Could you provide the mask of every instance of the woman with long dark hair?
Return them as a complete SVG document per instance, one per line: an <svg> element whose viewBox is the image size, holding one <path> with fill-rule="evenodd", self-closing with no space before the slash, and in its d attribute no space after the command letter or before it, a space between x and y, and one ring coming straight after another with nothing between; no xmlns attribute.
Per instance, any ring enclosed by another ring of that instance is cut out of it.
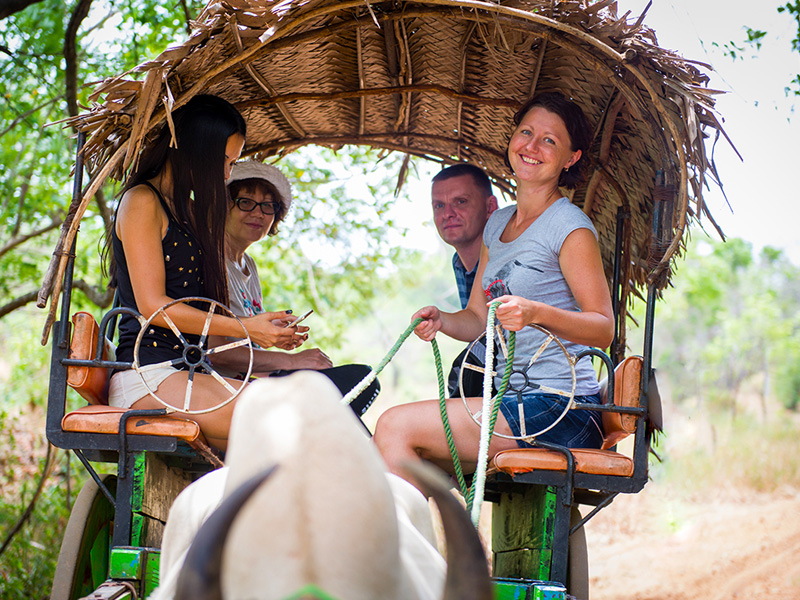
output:
<svg viewBox="0 0 800 600"><path fill-rule="evenodd" d="M224 244L228 199L225 182L245 143L246 125L240 113L228 102L215 96L199 95L172 113L173 131L165 125L155 140L144 149L124 188L110 237L113 260L112 276L118 288L122 306L133 308L147 318L172 300L194 296L207 297L228 304ZM188 372L169 365L143 371L147 386L135 370L117 372L110 381L109 404L134 409L162 408L161 404L149 394L148 387L167 402L182 408L188 382ZM264 313L243 320L253 341L263 347L296 348L306 339L298 327L284 327L291 319L288 312ZM167 363L182 356L184 344L161 315L156 317L142 338L139 354L140 365ZM167 309L167 315L189 343L198 344L209 311L182 302ZM235 401L215 411L189 416L197 421L210 444L224 450ZM192 383L192 410L199 410L220 404L230 393L209 374L195 373ZM139 322L126 314L120 320L117 359L132 362ZM211 317L209 335L241 337L241 328L235 319L220 313ZM238 389L244 382L230 379L229 384Z"/></svg>

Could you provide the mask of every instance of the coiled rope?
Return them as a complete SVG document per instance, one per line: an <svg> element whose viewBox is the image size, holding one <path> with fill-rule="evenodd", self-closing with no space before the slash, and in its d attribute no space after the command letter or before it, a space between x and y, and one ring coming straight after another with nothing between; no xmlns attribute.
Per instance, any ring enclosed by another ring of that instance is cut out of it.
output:
<svg viewBox="0 0 800 600"><path fill-rule="evenodd" d="M501 301L493 301L489 307L486 329L486 347L484 367L482 416L480 425L481 431L478 453L478 463L471 487L467 485L447 414L445 385L440 351L435 337L431 342L437 374L439 393L439 407L446 439L453 460L454 472L473 524L477 527L485 486L486 471L488 464L488 449L502 398L509 381L513 365L515 342L515 332L509 332L508 353L503 377L497 394L493 398L491 393L493 377L495 312ZM343 397L342 403L348 405L373 382L395 355L406 340L423 319L418 317L408 326L376 368L372 369L365 378Z"/></svg>

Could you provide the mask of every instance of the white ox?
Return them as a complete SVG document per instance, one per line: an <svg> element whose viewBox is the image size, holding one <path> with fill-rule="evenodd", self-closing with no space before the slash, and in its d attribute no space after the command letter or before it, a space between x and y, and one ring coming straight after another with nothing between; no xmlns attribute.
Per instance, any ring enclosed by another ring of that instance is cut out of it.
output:
<svg viewBox="0 0 800 600"><path fill-rule="evenodd" d="M436 549L428 501L412 485L387 473L378 452L364 434L353 413L340 404L340 393L326 377L310 371L251 385L239 400L233 419L225 467L203 477L181 493L171 509L163 540L160 586L149 599L262 600L315 597L315 589L336 600L433 600L444 598L487 600L492 597L484 555L477 535L468 518L446 487L423 472L418 474L439 506L447 539L449 568Z"/></svg>

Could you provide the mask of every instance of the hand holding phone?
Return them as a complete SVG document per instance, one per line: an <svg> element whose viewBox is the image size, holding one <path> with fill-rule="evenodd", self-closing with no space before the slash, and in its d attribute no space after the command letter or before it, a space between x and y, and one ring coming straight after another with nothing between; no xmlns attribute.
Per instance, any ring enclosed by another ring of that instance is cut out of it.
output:
<svg viewBox="0 0 800 600"><path fill-rule="evenodd" d="M311 309L296 319L296 320L285 325L286 328L294 326L298 324L312 314L315 310Z"/></svg>

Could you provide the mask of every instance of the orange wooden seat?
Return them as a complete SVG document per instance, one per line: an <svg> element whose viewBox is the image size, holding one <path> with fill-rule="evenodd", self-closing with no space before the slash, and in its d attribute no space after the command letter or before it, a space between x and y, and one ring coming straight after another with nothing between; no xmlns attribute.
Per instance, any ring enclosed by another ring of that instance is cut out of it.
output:
<svg viewBox="0 0 800 600"><path fill-rule="evenodd" d="M92 405L108 405L108 386L111 375L108 368L102 367L76 366L68 366L67 371L67 383ZM100 337L99 327L93 315L87 312L78 312L72 315L73 331L69 351L69 359L92 360L96 358L97 344ZM105 360L113 359L114 346L103 337L106 342L101 359Z"/></svg>
<svg viewBox="0 0 800 600"><path fill-rule="evenodd" d="M98 405L89 405L73 411L64 416L61 423L63 431L74 432L112 434L118 434L120 419L127 409ZM150 435L175 437L191 444L197 441L203 441L199 425L192 420L168 416L133 417L127 421L126 431L130 435Z"/></svg>
<svg viewBox="0 0 800 600"><path fill-rule="evenodd" d="M575 462L575 472L588 474L631 477L634 472L634 463L632 459L615 451L607 450L635 431L637 415L603 412L604 441L602 449L571 449ZM567 471L567 457L559 452L543 448L520 448L498 452L490 463L489 472L503 472L511 476L536 470L555 471ZM632 356L625 359L614 369L614 405L621 407L639 407L643 359L639 356Z"/></svg>
<svg viewBox="0 0 800 600"><path fill-rule="evenodd" d="M119 434L120 420L126 409L108 406L108 388L111 371L107 366L68 366L67 383L88 401L89 405L65 414L61 421L62 431L73 433ZM190 419L164 415L131 418L127 420L126 431L127 435L147 435L163 437L173 437L186 442L217 466L222 465L207 444L198 424ZM72 316L73 332L69 350L69 359L92 360L96 358L97 343L102 335L94 316L86 312L77 312ZM105 343L102 360L114 360L114 346L103 337Z"/></svg>

